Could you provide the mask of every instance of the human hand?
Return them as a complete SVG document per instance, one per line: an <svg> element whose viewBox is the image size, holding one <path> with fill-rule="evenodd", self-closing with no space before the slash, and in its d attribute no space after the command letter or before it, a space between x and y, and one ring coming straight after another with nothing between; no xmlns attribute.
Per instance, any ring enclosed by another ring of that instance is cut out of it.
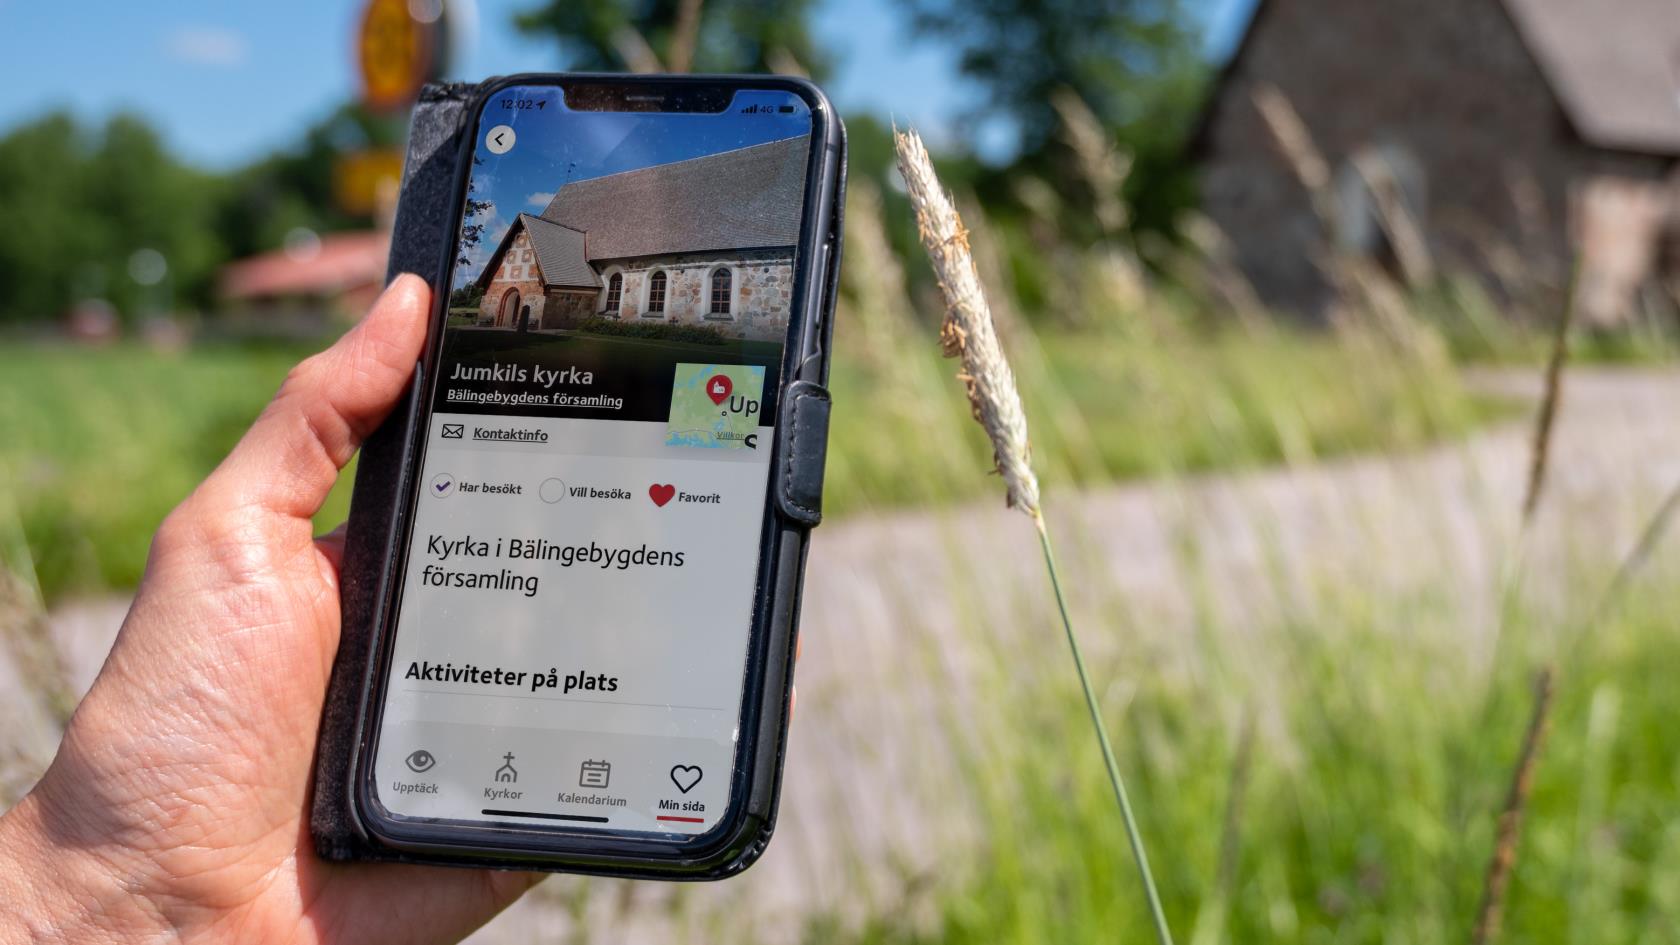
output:
<svg viewBox="0 0 1680 945"><path fill-rule="evenodd" d="M337 577L342 538L313 539L311 520L356 448L398 401L421 352L430 302L429 288L418 276L402 276L387 289L364 320L328 350L300 364L231 454L158 528L138 593L103 669L73 717L54 761L35 789L0 821L0 941L123 941L171 939L310 942L385 940L417 943L457 941L521 895L539 874L413 866L327 863L315 856L308 830L308 803L317 728L341 627Z"/></svg>

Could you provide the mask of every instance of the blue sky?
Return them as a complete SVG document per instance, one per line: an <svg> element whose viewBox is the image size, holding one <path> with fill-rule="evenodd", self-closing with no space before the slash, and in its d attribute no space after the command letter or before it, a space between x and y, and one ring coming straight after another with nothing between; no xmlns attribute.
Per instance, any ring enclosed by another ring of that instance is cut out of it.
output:
<svg viewBox="0 0 1680 945"><path fill-rule="evenodd" d="M470 262L455 272L454 285L458 287L476 276L519 212L542 213L560 186L596 177L726 151L810 133L809 112L797 96L780 91L739 92L731 107L720 114L660 114L574 112L564 109L558 89L532 87L508 97L545 102L545 108L498 110L493 102L482 123L475 152L474 197L491 201L494 210L475 221L485 224L484 236L468 255ZM485 138L502 123L513 129L516 139L512 149L499 156L490 151ZM748 105L793 106L793 113L744 116L738 110Z"/></svg>
<svg viewBox="0 0 1680 945"><path fill-rule="evenodd" d="M207 168L230 167L292 142L302 129L354 93L353 36L361 4L350 0L286 0L282 2L229 2L225 0L170 0L166 3L94 2L68 13L65 5L27 0L0 0L0 129L60 106L95 120L123 108L141 112L162 129L172 148ZM921 128L935 142L967 137L986 154L1007 147L1008 128L993 122L959 122L984 96L959 76L951 51L910 37L901 12L890 0L825 0L816 19L817 34L836 54L839 67L827 90L842 112L868 109ZM521 37L511 26L512 15L535 0L478 0L462 7L469 12L452 71L461 78L555 69L560 63L553 44ZM1208 26L1210 52L1219 55L1232 44L1255 0L1190 0Z"/></svg>

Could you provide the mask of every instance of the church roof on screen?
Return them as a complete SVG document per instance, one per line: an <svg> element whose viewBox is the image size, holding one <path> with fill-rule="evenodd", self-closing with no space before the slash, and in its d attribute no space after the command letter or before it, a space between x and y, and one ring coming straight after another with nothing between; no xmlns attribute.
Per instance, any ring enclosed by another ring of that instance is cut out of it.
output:
<svg viewBox="0 0 1680 945"><path fill-rule="evenodd" d="M796 136L758 145L594 178L562 186L540 216L520 213L476 280L484 287L493 279L504 252L522 229L529 234L545 287L599 288L602 284L595 265L605 261L660 255L790 247L797 243L802 209L808 138Z"/></svg>
<svg viewBox="0 0 1680 945"><path fill-rule="evenodd" d="M797 242L802 205L808 137L796 136L758 145L567 184L559 189L541 217L586 232L589 261L679 253L790 246Z"/></svg>
<svg viewBox="0 0 1680 945"><path fill-rule="evenodd" d="M529 234L545 284L552 286L598 288L601 284L598 273L588 264L585 251L586 236L583 232L530 214L520 213L518 221Z"/></svg>

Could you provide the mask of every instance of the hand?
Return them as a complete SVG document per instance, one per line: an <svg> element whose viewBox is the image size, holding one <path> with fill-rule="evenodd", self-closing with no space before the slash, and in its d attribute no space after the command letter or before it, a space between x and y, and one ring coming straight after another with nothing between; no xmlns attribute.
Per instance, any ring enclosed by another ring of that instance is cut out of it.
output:
<svg viewBox="0 0 1680 945"><path fill-rule="evenodd" d="M431 294L422 279L403 275L386 290L367 317L330 349L300 364L228 458L165 520L155 537L139 592L101 672L69 724L57 756L39 784L0 824L0 942L190 939L248 942L455 942L523 894L540 876L526 873L323 862L313 852L307 824L313 753L326 687L341 628L337 578L341 538L313 539L311 522L345 463L401 396L422 348Z"/></svg>

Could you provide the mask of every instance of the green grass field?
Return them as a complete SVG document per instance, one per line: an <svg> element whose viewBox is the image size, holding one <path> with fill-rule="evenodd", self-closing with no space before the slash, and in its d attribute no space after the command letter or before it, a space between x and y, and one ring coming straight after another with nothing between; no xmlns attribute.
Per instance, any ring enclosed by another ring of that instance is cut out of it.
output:
<svg viewBox="0 0 1680 945"><path fill-rule="evenodd" d="M1033 421L1037 459L1049 482L1093 484L1146 474L1229 468L1364 450L1407 448L1459 434L1492 416L1496 408L1465 393L1449 370L1420 381L1407 366L1368 355L1327 337L1223 335L1185 340L1162 358L1111 336L1064 336L1045 339L1042 362L1024 362L1020 373ZM0 514L17 515L47 598L135 586L152 532L162 517L222 458L307 349L205 346L178 354L125 345L100 349L11 344L0 352ZM842 346L832 378L836 401L828 481L828 509L833 514L975 498L991 489L988 449L967 417L952 363L940 360L930 339L896 353L890 364L869 363ZM317 518L324 529L344 519L348 505L346 480Z"/></svg>
<svg viewBox="0 0 1680 945"><path fill-rule="evenodd" d="M139 580L151 534L163 516L220 461L280 385L288 369L309 351L289 348L206 347L179 355L126 346L92 350L12 345L0 353L0 427L7 439L0 447L0 513L20 519L39 583L51 600L73 593L130 588ZM348 509L349 481L344 479L319 517L324 524L342 521Z"/></svg>
<svg viewBox="0 0 1680 945"><path fill-rule="evenodd" d="M1427 601L1390 613L1335 608L1305 623L1263 629L1260 668L1214 649L1199 650L1192 673L1149 673L1131 659L1098 670L1099 679L1127 680L1124 696L1113 695L1111 722L1177 942L1381 943L1420 945L1470 941L1498 819L1533 703L1533 667L1550 661L1560 668L1504 913L1504 942L1592 944L1680 942L1680 697L1669 677L1680 656L1673 590L1650 590L1603 622L1534 633L1521 628L1489 671L1454 642L1456 616ZM904 877L904 901L888 901L862 929L814 922L807 942L883 945L1153 942L1135 871L1076 688L1048 644L1043 653L992 653L997 684L978 749L965 754L965 777L981 797L982 840L974 857L952 863L939 879ZM1125 626L1097 624L1086 632L1127 634Z"/></svg>
<svg viewBox="0 0 1680 945"><path fill-rule="evenodd" d="M1420 362L1330 335L1277 331L1255 335L1229 330L1148 339L1146 343L1124 333L1092 331L1017 338L1012 355L1031 429L1034 464L1050 487L1303 462L1353 453L1407 450L1452 438L1514 413L1512 405L1469 393L1450 364ZM979 427L969 421L956 362L942 359L932 338L910 335L887 359L871 360L841 341L830 380L836 401L825 500L837 512L934 503L996 494L989 447Z"/></svg>

